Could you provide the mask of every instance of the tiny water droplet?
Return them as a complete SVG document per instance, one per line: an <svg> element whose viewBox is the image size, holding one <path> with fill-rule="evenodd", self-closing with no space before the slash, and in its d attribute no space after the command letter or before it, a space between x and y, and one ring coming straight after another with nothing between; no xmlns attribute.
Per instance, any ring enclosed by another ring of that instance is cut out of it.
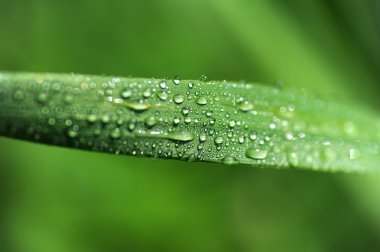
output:
<svg viewBox="0 0 380 252"><path fill-rule="evenodd" d="M221 136L217 136L214 140L215 144L220 145L224 142L224 138Z"/></svg>
<svg viewBox="0 0 380 252"><path fill-rule="evenodd" d="M294 152L290 152L289 154L288 152L287 158L290 166L293 167L297 167L299 164L299 159L298 154Z"/></svg>
<svg viewBox="0 0 380 252"><path fill-rule="evenodd" d="M151 95L152 94L151 89L147 88L149 89L145 89L143 92L143 95L145 98L149 98Z"/></svg>
<svg viewBox="0 0 380 252"><path fill-rule="evenodd" d="M263 149L252 148L248 148L245 153L248 158L261 160L266 158L268 154L267 150Z"/></svg>
<svg viewBox="0 0 380 252"><path fill-rule="evenodd" d="M179 85L180 83L180 77L179 76L175 76L173 80L173 82L175 85Z"/></svg>
<svg viewBox="0 0 380 252"><path fill-rule="evenodd" d="M358 159L360 154L358 150L353 148L350 148L349 151L349 156L351 160L353 160Z"/></svg>
<svg viewBox="0 0 380 252"><path fill-rule="evenodd" d="M21 90L17 90L17 92L16 90L13 97L14 99L19 101L24 99L24 94Z"/></svg>
<svg viewBox="0 0 380 252"><path fill-rule="evenodd" d="M207 138L207 135L204 133L200 133L199 138L199 139L201 142L205 142Z"/></svg>
<svg viewBox="0 0 380 252"><path fill-rule="evenodd" d="M257 138L257 133L256 132L252 132L249 136L249 138L253 141L255 141Z"/></svg>
<svg viewBox="0 0 380 252"><path fill-rule="evenodd" d="M111 133L111 137L115 139L120 138L121 134L121 132L119 128L115 128Z"/></svg>
<svg viewBox="0 0 380 252"><path fill-rule="evenodd" d="M89 114L91 115L88 115L87 120L92 123L96 122L97 118L97 115L93 114Z"/></svg>
<svg viewBox="0 0 380 252"><path fill-rule="evenodd" d="M238 105L239 110L241 110L243 112L247 112L253 109L254 105L253 107L253 104L247 101L245 101L239 104Z"/></svg>
<svg viewBox="0 0 380 252"><path fill-rule="evenodd" d="M207 104L208 102L206 97L202 96L200 97L196 100L196 102L197 104L202 106Z"/></svg>
<svg viewBox="0 0 380 252"><path fill-rule="evenodd" d="M244 136L240 136L238 139L238 141L241 145L242 144L246 141L245 140Z"/></svg>
<svg viewBox="0 0 380 252"><path fill-rule="evenodd" d="M159 84L160 88L165 89L167 88L167 84L166 81L161 81Z"/></svg>
<svg viewBox="0 0 380 252"><path fill-rule="evenodd" d="M189 114L190 110L191 109L187 106L182 109L182 114L185 115L185 116Z"/></svg>
<svg viewBox="0 0 380 252"><path fill-rule="evenodd" d="M76 130L72 129L71 128L68 132L68 136L72 138L75 138L78 134L78 132Z"/></svg>
<svg viewBox="0 0 380 252"><path fill-rule="evenodd" d="M184 97L182 95L178 94L176 95L174 95L173 100L176 104L180 104L184 102Z"/></svg>
<svg viewBox="0 0 380 252"><path fill-rule="evenodd" d="M236 124L235 120L232 120L228 122L228 124L230 128L234 128Z"/></svg>
<svg viewBox="0 0 380 252"><path fill-rule="evenodd" d="M47 102L48 98L48 95L45 93L40 93L37 97L37 101L41 103L43 103Z"/></svg>
<svg viewBox="0 0 380 252"><path fill-rule="evenodd" d="M200 81L204 82L208 82L209 78L208 80L208 76L204 75L203 75L200 77Z"/></svg>
<svg viewBox="0 0 380 252"><path fill-rule="evenodd" d="M175 117L173 120L173 124L176 125L178 125L180 122L180 118L179 117Z"/></svg>
<svg viewBox="0 0 380 252"><path fill-rule="evenodd" d="M153 127L157 122L155 117L153 116L149 116L151 117L146 118L145 123L147 126L148 127Z"/></svg>
<svg viewBox="0 0 380 252"><path fill-rule="evenodd" d="M194 84L190 82L188 85L189 89L192 89L194 85Z"/></svg>
<svg viewBox="0 0 380 252"><path fill-rule="evenodd" d="M126 99L131 97L132 95L132 91L129 89L124 89L121 93L120 95L122 95L120 96Z"/></svg>
<svg viewBox="0 0 380 252"><path fill-rule="evenodd" d="M157 93L157 95L159 99L164 101L167 100L168 96L169 95L165 92L159 92L161 93Z"/></svg>

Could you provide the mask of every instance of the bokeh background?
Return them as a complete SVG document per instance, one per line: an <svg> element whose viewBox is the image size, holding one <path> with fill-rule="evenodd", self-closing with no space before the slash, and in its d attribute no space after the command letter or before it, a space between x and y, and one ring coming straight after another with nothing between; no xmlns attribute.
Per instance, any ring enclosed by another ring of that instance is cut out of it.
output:
<svg viewBox="0 0 380 252"><path fill-rule="evenodd" d="M208 251L380 251L380 179L375 176L317 173L305 171L258 169L250 167L147 159L87 152L40 145L0 138L0 251L30 252L189 251ZM348 102L354 110L358 104L380 112L380 2L376 0L323 0L315 1L293 0L129 0L125 1L111 0L0 0L0 71L67 72L145 77L159 77L179 75L183 78L197 78L205 73L211 79L243 80L271 85L280 81L286 86L300 88L329 100Z"/></svg>

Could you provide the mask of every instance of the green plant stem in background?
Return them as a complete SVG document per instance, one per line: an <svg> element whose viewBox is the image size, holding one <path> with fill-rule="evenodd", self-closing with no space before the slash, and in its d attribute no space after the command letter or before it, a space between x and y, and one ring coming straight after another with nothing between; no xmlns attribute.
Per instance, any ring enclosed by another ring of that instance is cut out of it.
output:
<svg viewBox="0 0 380 252"><path fill-rule="evenodd" d="M124 78L120 77L92 76L71 74L1 73L0 78L0 135L53 145L111 153L150 157L200 161L220 162L228 164L248 164L261 167L287 168L287 167L334 171L377 171L379 162L380 122L379 117L370 111L352 105L341 105L322 101L305 95L300 91L247 83L220 81L210 81L205 77L200 80Z"/></svg>

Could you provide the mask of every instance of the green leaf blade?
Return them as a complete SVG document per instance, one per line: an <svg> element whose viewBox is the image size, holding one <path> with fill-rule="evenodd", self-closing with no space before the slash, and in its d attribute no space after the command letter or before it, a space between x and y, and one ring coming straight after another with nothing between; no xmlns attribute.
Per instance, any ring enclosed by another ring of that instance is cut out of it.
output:
<svg viewBox="0 0 380 252"><path fill-rule="evenodd" d="M111 153L160 158L167 158L184 160L218 162L229 164L245 164L263 167L288 168L299 168L329 171L378 171L380 132L380 120L376 114L363 108L329 103L307 96L295 90L286 90L255 84L221 81L169 80L62 74L3 73L0 76L0 135L58 146Z"/></svg>

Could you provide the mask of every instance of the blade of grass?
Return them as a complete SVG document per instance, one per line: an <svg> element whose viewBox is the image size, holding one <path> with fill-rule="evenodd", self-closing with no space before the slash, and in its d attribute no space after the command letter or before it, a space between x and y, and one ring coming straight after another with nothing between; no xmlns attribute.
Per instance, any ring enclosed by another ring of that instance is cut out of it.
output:
<svg viewBox="0 0 380 252"><path fill-rule="evenodd" d="M285 90L261 85L222 81L210 81L205 78L199 81L174 79L168 80L63 74L4 73L0 74L0 135L59 146L119 154L198 161L220 162L228 164L249 164L254 166L284 168L288 167L335 171L378 171L379 154L380 124L379 117L370 111L359 107L329 103L304 95L300 90Z"/></svg>

